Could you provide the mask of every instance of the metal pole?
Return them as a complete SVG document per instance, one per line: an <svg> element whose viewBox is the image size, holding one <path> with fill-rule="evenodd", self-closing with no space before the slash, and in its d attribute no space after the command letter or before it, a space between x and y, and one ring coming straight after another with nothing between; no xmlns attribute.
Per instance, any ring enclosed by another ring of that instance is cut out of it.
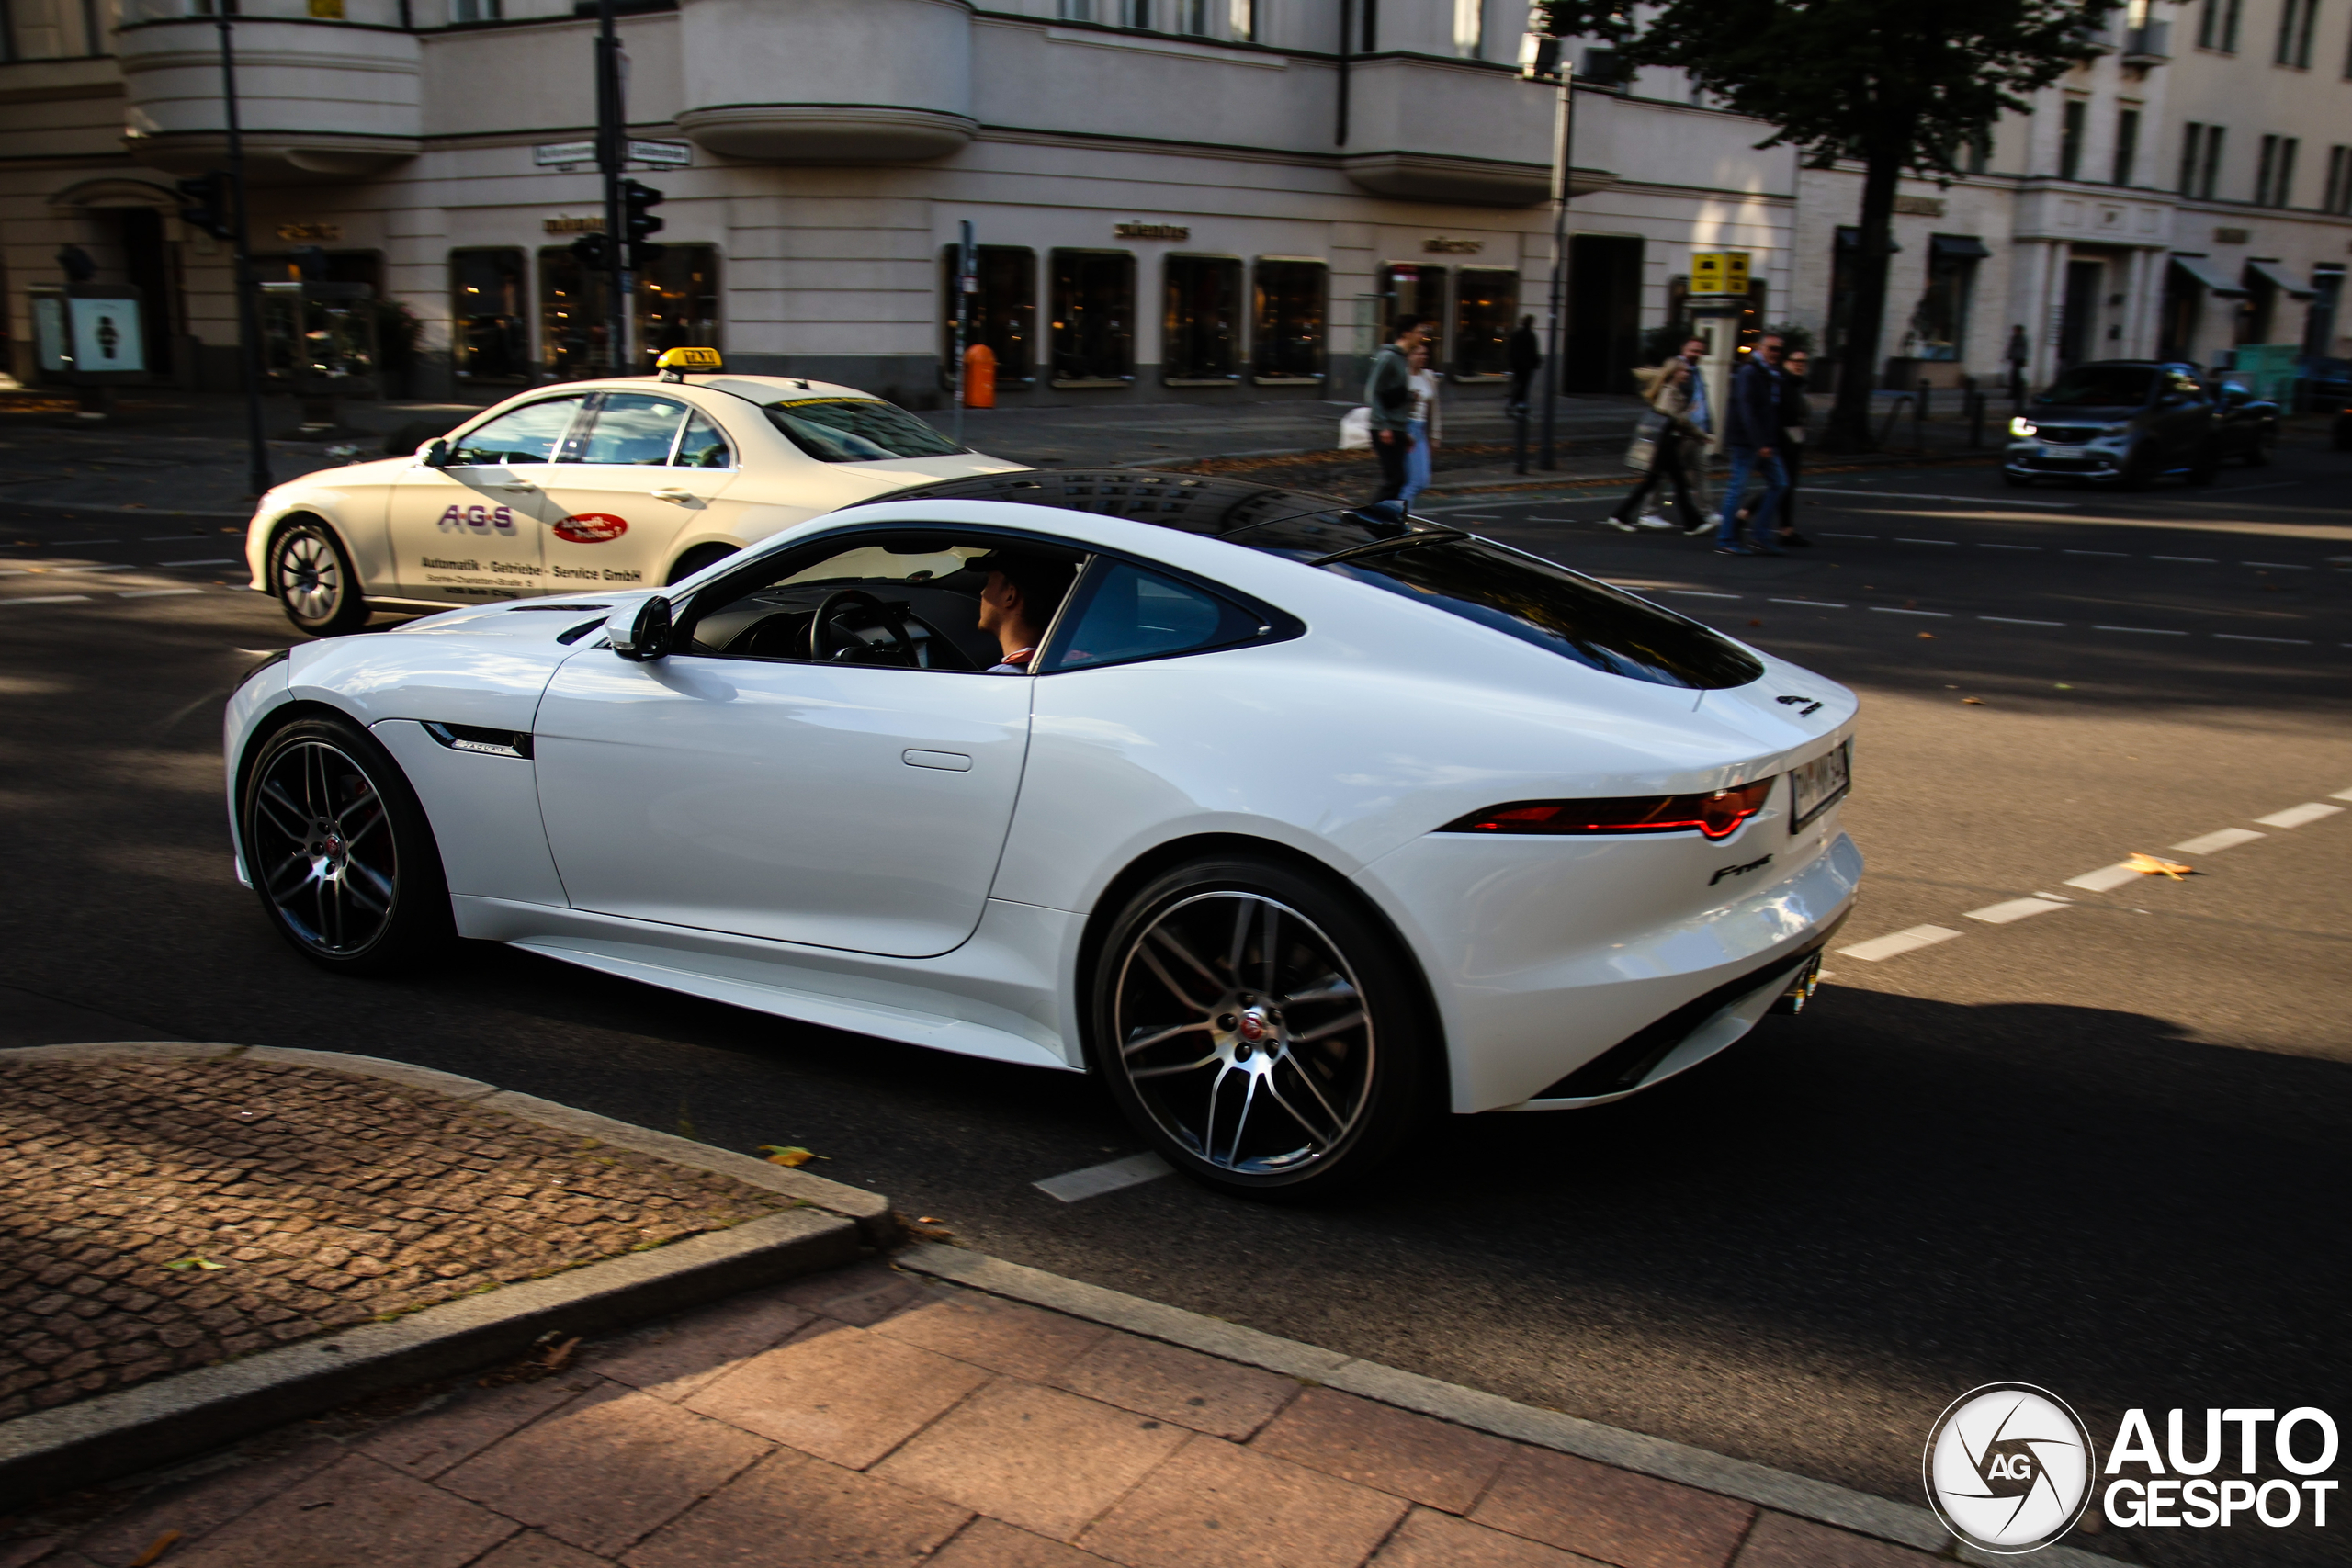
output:
<svg viewBox="0 0 2352 1568"><path fill-rule="evenodd" d="M1568 270L1566 244L1573 120L1573 69L1563 48L1556 109L1552 194L1554 207L1553 259L1549 292L1548 348L1543 370L1544 392L1540 467L1547 471L1556 468L1555 405L1565 338L1565 313Z"/></svg>
<svg viewBox="0 0 2352 1568"><path fill-rule="evenodd" d="M237 300L240 361L247 404L248 486L256 499L274 484L267 453L261 401L262 366L259 324L254 296L243 159L238 98L236 92L231 15L227 0L216 0L223 89L233 233L232 280Z"/></svg>
<svg viewBox="0 0 2352 1568"><path fill-rule="evenodd" d="M627 373L630 278L622 216L621 186L627 157L627 132L620 51L616 28L614 0L599 0L599 30L595 47L598 125L597 159L602 176L610 294L607 319L607 373L616 376Z"/></svg>
<svg viewBox="0 0 2352 1568"><path fill-rule="evenodd" d="M964 445L964 413L966 396L966 359L968 321L968 304L973 287L975 265L974 228L969 220L960 221L955 288L955 360L950 378L954 394L953 437L958 446Z"/></svg>

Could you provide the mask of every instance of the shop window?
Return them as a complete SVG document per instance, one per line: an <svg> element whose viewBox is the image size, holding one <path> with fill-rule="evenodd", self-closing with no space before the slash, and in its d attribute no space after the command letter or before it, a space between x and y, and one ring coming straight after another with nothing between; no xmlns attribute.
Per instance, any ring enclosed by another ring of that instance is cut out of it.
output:
<svg viewBox="0 0 2352 1568"><path fill-rule="evenodd" d="M608 273L588 273L568 246L548 248L539 252L540 363L545 373L556 379L577 379L611 374L608 355L610 285Z"/></svg>
<svg viewBox="0 0 2352 1568"><path fill-rule="evenodd" d="M1982 242L1972 236L1933 235L1931 239L1926 288L1913 314L1906 350L1909 356L1930 361L1955 361L1966 358L1966 342L1977 263L1990 254Z"/></svg>
<svg viewBox="0 0 2352 1568"><path fill-rule="evenodd" d="M1165 300L1162 348L1162 378L1167 384L1223 383L1239 379L1242 264L1236 258L1171 255L1165 260Z"/></svg>
<svg viewBox="0 0 2352 1568"><path fill-rule="evenodd" d="M1314 382L1323 378L1328 314L1328 266L1318 260L1261 258L1255 263L1253 296L1253 373L1260 383Z"/></svg>
<svg viewBox="0 0 2352 1568"><path fill-rule="evenodd" d="M501 382L527 381L531 371L528 326L526 312L526 256L521 248L453 250L449 257L454 373L461 379Z"/></svg>
<svg viewBox="0 0 2352 1568"><path fill-rule="evenodd" d="M640 372L650 372L658 355L669 348L685 346L721 347L718 314L718 260L716 247L705 244L669 244L638 278L634 332Z"/></svg>
<svg viewBox="0 0 2352 1568"><path fill-rule="evenodd" d="M1490 268L1463 267L1457 274L1451 367L1456 378L1503 376L1507 371L1507 341L1517 321L1518 280L1517 272Z"/></svg>
<svg viewBox="0 0 2352 1568"><path fill-rule="evenodd" d="M1382 268L1378 278L1384 313L1377 328L1381 343L1390 342L1392 322L1400 315L1410 314L1419 317L1430 340L1432 362L1443 362L1447 268L1442 265L1409 263L1391 263Z"/></svg>
<svg viewBox="0 0 2352 1568"><path fill-rule="evenodd" d="M994 355L997 387L1032 385L1035 378L1035 252L1026 247L978 245L976 288L967 304L966 345L986 344ZM944 375L955 352L957 246L944 247L942 265L943 330L941 354L943 391L950 384Z"/></svg>
<svg viewBox="0 0 2352 1568"><path fill-rule="evenodd" d="M1053 379L1057 386L1102 386L1124 384L1133 379L1133 326L1136 305L1136 267L1130 253L1090 250L1057 250L1051 253L1050 345Z"/></svg>

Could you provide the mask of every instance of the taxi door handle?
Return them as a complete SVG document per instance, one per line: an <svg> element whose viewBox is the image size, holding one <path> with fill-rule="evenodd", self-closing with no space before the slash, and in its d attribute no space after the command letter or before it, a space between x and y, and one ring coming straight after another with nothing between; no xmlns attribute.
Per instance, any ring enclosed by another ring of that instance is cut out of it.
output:
<svg viewBox="0 0 2352 1568"><path fill-rule="evenodd" d="M525 481L509 481L499 484L496 488L503 491L524 492L531 491L535 487Z"/></svg>
<svg viewBox="0 0 2352 1568"><path fill-rule="evenodd" d="M695 495L690 490L675 487L665 487L650 491L651 498L683 504L696 500Z"/></svg>

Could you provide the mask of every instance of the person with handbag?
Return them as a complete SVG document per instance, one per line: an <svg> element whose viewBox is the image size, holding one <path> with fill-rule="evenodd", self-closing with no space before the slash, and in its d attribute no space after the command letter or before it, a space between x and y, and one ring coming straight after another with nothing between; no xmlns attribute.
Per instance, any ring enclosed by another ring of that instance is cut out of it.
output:
<svg viewBox="0 0 2352 1568"><path fill-rule="evenodd" d="M1639 527L1664 530L1677 525L1644 505L1663 479L1672 482L1678 515L1686 532L1712 531L1703 499L1694 499L1694 488L1702 491L1707 434L1704 423L1704 389L1698 365L1704 345L1693 338L1681 354L1657 367L1634 370L1636 386L1649 406L1634 439L1638 449L1644 428L1653 429L1649 461L1641 479L1604 523L1623 532Z"/></svg>

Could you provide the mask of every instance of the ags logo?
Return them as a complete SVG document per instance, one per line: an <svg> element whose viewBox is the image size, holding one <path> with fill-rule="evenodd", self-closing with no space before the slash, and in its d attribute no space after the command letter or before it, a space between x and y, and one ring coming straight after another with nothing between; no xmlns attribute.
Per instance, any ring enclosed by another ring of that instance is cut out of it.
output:
<svg viewBox="0 0 2352 1568"><path fill-rule="evenodd" d="M492 531L511 535L515 531L515 525L512 510L504 506L490 507L475 504L462 508L452 503L438 518L438 527L445 532L470 530L479 533Z"/></svg>
<svg viewBox="0 0 2352 1568"><path fill-rule="evenodd" d="M573 543L594 544L608 542L626 533L628 525L623 518L610 514L583 513L568 516L552 525L551 531L556 537Z"/></svg>

